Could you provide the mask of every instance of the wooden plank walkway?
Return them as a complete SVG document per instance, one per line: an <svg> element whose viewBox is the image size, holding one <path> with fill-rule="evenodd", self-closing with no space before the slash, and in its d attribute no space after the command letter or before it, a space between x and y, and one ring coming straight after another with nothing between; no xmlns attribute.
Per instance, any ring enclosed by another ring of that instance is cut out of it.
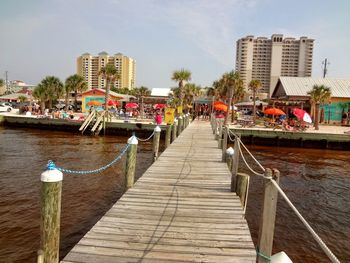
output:
<svg viewBox="0 0 350 263"><path fill-rule="evenodd" d="M217 145L208 122L196 121L187 127L175 141L163 152L159 158L143 175L132 188L127 191L120 199L80 241L61 262L67 263L78 262L176 262L255 262L256 254L249 230L238 198L235 193L230 193L230 174L226 164L221 161L221 151Z"/></svg>

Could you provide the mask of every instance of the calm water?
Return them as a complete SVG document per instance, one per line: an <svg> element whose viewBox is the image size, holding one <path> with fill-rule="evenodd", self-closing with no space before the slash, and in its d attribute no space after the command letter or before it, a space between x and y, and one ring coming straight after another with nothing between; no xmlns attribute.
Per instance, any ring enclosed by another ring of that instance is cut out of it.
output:
<svg viewBox="0 0 350 263"><path fill-rule="evenodd" d="M35 255L39 245L39 209L40 175L49 159L54 160L58 166L73 169L94 169L107 163L115 157L125 145L126 137L90 137L58 132L23 129L16 130L0 127L0 262L35 262ZM281 172L280 184L292 201L326 243L342 262L350 262L350 168L349 170L350 158L349 152L287 148L251 147L252 151L264 166L278 168ZM63 257L111 206L121 196L124 183L123 170L125 159L105 172L89 175L65 175L63 186L61 241L61 257ZM283 250L296 262L330 262L306 230L281 198L278 205L274 245L274 252ZM261 204L262 182L260 178L252 177L248 203L247 218L255 242L257 238ZM139 147L137 170L137 176L141 175L152 162L151 143L141 143Z"/></svg>

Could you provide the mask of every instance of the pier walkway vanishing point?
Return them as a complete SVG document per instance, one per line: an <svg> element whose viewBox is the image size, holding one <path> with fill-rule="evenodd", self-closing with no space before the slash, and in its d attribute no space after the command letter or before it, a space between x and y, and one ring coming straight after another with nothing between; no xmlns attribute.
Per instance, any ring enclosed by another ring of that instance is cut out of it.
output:
<svg viewBox="0 0 350 263"><path fill-rule="evenodd" d="M180 135L160 156L135 184L133 188L129 189L117 202L66 256L62 262L66 263L77 262L190 262L256 262L256 253L247 223L244 217L239 198L235 193L230 192L231 175L226 163L221 161L222 152L214 138L209 122L193 121Z"/></svg>

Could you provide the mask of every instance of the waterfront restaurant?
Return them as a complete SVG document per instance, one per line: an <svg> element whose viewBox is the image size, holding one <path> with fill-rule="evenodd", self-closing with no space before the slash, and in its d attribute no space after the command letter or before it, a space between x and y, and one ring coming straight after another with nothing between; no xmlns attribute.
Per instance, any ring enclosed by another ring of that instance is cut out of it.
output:
<svg viewBox="0 0 350 263"><path fill-rule="evenodd" d="M90 102L96 102L96 106L93 107L96 109L101 109L104 107L101 105L105 103L105 90L103 89L91 89L81 94L82 100L82 112L85 112L89 110L91 106L89 106ZM110 100L120 102L120 105L124 102L130 101L135 99L135 97L130 95L115 93L117 92L110 91L109 94Z"/></svg>
<svg viewBox="0 0 350 263"><path fill-rule="evenodd" d="M287 113L291 112L293 108L297 107L303 109L312 115L311 110L312 112L311 106L310 97L307 93L312 90L314 85L323 85L330 88L331 92L331 98L327 103L320 105L321 112L320 117L320 122L335 124L341 122L343 113L350 111L350 80L340 79L321 78L299 77L280 77L271 96L271 101L274 106L280 108Z"/></svg>

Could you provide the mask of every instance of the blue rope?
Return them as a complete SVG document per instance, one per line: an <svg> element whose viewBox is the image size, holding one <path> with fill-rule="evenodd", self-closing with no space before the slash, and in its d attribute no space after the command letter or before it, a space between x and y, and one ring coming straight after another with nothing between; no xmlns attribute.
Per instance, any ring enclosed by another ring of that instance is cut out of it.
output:
<svg viewBox="0 0 350 263"><path fill-rule="evenodd" d="M127 145L121 153L112 161L108 164L100 168L92 170L82 171L73 170L65 169L60 167L56 167L55 163L51 160L49 160L47 166L47 170L54 170L56 169L62 172L72 174L86 174L97 173L102 171L105 170L110 167L119 160L121 159L121 158L126 152L130 145L128 143Z"/></svg>
<svg viewBox="0 0 350 263"><path fill-rule="evenodd" d="M257 247L256 251L258 256L259 256L265 260L268 260L266 261L271 262L271 257L265 255L259 251L259 247Z"/></svg>

